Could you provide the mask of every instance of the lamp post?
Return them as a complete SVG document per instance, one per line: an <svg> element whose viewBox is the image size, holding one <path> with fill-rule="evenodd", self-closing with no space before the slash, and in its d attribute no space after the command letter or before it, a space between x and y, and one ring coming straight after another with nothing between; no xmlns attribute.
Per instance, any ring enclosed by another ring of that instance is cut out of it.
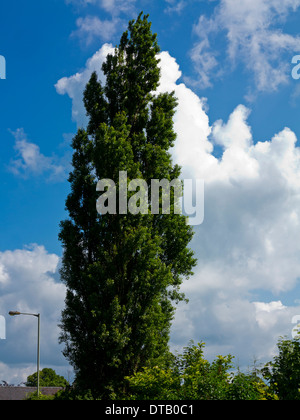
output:
<svg viewBox="0 0 300 420"><path fill-rule="evenodd" d="M38 329L37 348L37 397L39 397L39 379L40 361L40 314L22 313L23 312L14 311L10 311L9 314L11 316L26 315L33 316L38 318Z"/></svg>

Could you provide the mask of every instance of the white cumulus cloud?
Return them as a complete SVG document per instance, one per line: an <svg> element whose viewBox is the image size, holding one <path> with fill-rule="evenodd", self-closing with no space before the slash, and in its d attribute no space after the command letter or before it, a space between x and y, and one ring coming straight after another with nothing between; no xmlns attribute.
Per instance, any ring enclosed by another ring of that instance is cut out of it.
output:
<svg viewBox="0 0 300 420"><path fill-rule="evenodd" d="M74 121L76 121L78 126L85 126L87 122L86 114L83 102L83 91L91 76L92 72L96 71L101 81L104 82L104 76L101 68L106 56L113 53L115 48L110 44L105 44L88 60L87 60L85 68L74 75L62 78L57 82L55 86L57 93L62 94L60 95L67 94L72 100L72 116Z"/></svg>
<svg viewBox="0 0 300 420"><path fill-rule="evenodd" d="M44 247L34 244L23 249L9 250L0 253L0 274L2 281L0 281L0 315L6 319L6 340L0 340L1 357L0 364L0 380L5 380L10 383L19 383L26 380L27 376L36 371L37 318L26 316L9 317L8 312L12 310L28 313L41 313L41 367L54 367L66 375L69 368L68 364L61 354L62 349L58 343L58 339L60 332L58 325L64 304L66 290L64 285L57 280L60 258L54 254L49 254Z"/></svg>
<svg viewBox="0 0 300 420"><path fill-rule="evenodd" d="M195 275L183 284L182 289L190 300L189 305L179 305L172 331L172 346L186 345L189 339L206 341L210 354L222 354L229 351L238 357L241 363L250 363L253 356L270 359L274 353L278 336L291 333L291 318L300 313L299 301L289 304L278 303L281 294L290 293L299 286L300 270L300 183L300 156L296 135L288 127L284 127L270 139L255 141L248 120L251 110L242 104L237 104L226 121L220 120L210 123L207 112L207 100L198 96L183 83L178 82L182 75L176 60L166 51L160 55L162 76L158 92L174 91L178 101L174 122L177 140L172 151L173 160L181 166L183 178L201 179L205 180L205 219L203 224L195 227L195 236L191 244L198 259ZM82 92L92 70L98 70L100 78L104 78L99 70L107 53L112 51L112 47L106 44L87 63L85 69L75 75L60 80L56 86L58 92L68 94L72 100L73 117L79 123L84 120L81 105ZM221 147L222 151L220 158L214 155L215 146Z"/></svg>

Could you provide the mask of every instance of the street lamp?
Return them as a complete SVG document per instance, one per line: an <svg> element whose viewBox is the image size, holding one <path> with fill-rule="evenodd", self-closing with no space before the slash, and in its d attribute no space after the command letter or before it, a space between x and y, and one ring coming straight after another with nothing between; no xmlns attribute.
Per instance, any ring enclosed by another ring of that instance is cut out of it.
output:
<svg viewBox="0 0 300 420"><path fill-rule="evenodd" d="M33 316L38 318L38 330L37 349L37 395L39 398L39 379L40 361L40 314L24 313L16 311L10 311L9 314L11 316L26 315Z"/></svg>

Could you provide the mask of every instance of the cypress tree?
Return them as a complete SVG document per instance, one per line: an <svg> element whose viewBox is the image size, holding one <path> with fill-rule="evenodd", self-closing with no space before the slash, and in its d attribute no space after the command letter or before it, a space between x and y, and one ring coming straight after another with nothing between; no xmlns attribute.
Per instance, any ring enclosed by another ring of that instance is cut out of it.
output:
<svg viewBox="0 0 300 420"><path fill-rule="evenodd" d="M173 129L173 118L177 103L173 93L155 94L160 80L157 37L152 32L148 16L141 13L137 19L129 22L128 30L122 35L119 46L108 56L102 68L106 79L104 87L99 81L96 72L92 74L84 93L84 103L89 120L87 129L79 129L71 144L74 150L72 162L73 169L69 177L71 191L65 203L70 218L61 222L59 238L63 246L61 277L67 288L66 299L61 321L61 342L65 343L64 354L75 369L77 384L85 390L90 389L94 397L107 398L122 389L124 376L133 374L145 366L150 366L168 354L168 346L171 323L174 316L175 304L184 299L179 287L183 280L191 275L195 260L188 246L193 234L184 215L175 214L172 199L170 214L151 214L150 198L148 214L124 214L99 214L95 206L100 193L96 191L97 181L104 179L114 180L116 187L116 209L119 209L119 171L127 171L128 183L133 179L144 179L149 186L152 179L166 179L170 181L179 177L181 169L172 163L169 150L177 137ZM128 199L133 194L128 191Z"/></svg>

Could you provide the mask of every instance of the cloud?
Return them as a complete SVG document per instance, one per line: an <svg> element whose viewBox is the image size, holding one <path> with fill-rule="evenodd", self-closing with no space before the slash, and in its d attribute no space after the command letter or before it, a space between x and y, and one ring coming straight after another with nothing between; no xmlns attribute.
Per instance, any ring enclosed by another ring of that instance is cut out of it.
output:
<svg viewBox="0 0 300 420"><path fill-rule="evenodd" d="M166 0L168 6L165 10L166 13L175 13L173 12L180 14L187 5L187 1L183 0L178 0L180 1L174 0Z"/></svg>
<svg viewBox="0 0 300 420"><path fill-rule="evenodd" d="M84 6L95 5L97 6L106 12L114 16L118 16L122 13L129 14L133 13L135 10L135 6L136 0L66 0L66 4L73 4L79 6Z"/></svg>
<svg viewBox="0 0 300 420"><path fill-rule="evenodd" d="M162 78L160 90L175 91L179 104L174 119L177 140L172 152L174 161L182 166L182 178L205 179L205 219L203 225L194 227L195 236L191 244L198 259L195 275L183 284L182 289L190 300L188 305L181 304L175 318L171 342L175 347L192 338L196 341L203 340L207 342L207 349L211 355L230 352L239 358L240 363L250 363L253 356L270 360L276 350L276 343L280 335L290 335L292 317L300 312L299 303L294 302L290 307L273 298L290 293L299 286L300 270L299 254L300 216L300 150L297 146L297 136L287 127L263 142L255 142L248 120L251 110L243 105L238 105L225 122L220 120L210 124L206 111L206 100L200 98L182 83L177 83L181 75L178 63L165 51L161 56ZM221 158L216 158L213 153L215 146L221 147L223 151ZM263 300L267 292L270 301Z"/></svg>
<svg viewBox="0 0 300 420"><path fill-rule="evenodd" d="M95 40L110 41L119 30L126 28L126 22L129 16L133 17L136 13L135 6L136 0L66 0L66 4L72 4L80 8L81 15L85 8L88 14L85 16L80 16L76 21L77 29L71 33L71 37L77 37L83 45L88 46ZM102 10L100 11L110 16L106 19L99 19L99 13L95 15L94 7L89 8L89 6L95 6ZM121 18L122 14L126 16L126 20Z"/></svg>
<svg viewBox="0 0 300 420"><path fill-rule="evenodd" d="M198 74L198 83L201 88L210 87L215 79L223 73L218 68L230 65L231 69L241 62L252 75L255 86L258 91L273 91L288 82L290 74L290 60L289 53L299 51L299 36L292 36L281 29L291 13L295 12L300 6L300 0L289 0L285 1L271 0L267 2L260 0L242 0L238 2L234 0L221 0L210 19L202 14L194 28L194 32L199 39L191 51L191 56ZM227 52L225 61L219 56L214 44L216 37L224 34L226 36Z"/></svg>
<svg viewBox="0 0 300 420"><path fill-rule="evenodd" d="M28 141L27 137L23 129L19 128L15 132L11 131L11 132L15 139L15 144L14 148L18 158L11 160L8 169L17 176L27 177L33 175L41 175L47 173L49 181L64 181L67 173L70 168L68 161L68 155L66 155L62 158L58 158L57 156L48 157L42 154L38 145Z"/></svg>
<svg viewBox="0 0 300 420"><path fill-rule="evenodd" d="M113 14L127 13L131 13L134 11L134 7L136 2L136 0L94 0L94 3L98 4L102 8L109 13Z"/></svg>
<svg viewBox="0 0 300 420"><path fill-rule="evenodd" d="M104 44L91 58L87 60L85 68L81 71L69 77L63 77L55 84L56 92L62 95L67 94L72 100L72 117L79 127L86 126L87 120L85 109L83 103L83 91L91 76L92 72L96 71L99 77L100 81L104 82L104 76L102 70L102 65L105 60L107 55L113 53L115 48L110 44Z"/></svg>
<svg viewBox="0 0 300 420"><path fill-rule="evenodd" d="M180 80L182 75L178 63L168 52L160 52L161 80L158 92L174 91L179 103L173 120L177 138L172 152L173 160L181 166L183 178L205 179L205 219L202 225L194 227L195 235L191 245L198 259L195 275L183 284L182 289L190 300L188 305L180 304L173 324L171 340L172 348L186 345L189 339L206 341L209 354L213 356L230 352L244 364L250 363L253 355L270 360L276 350L276 343L280 335L290 335L292 327L291 318L300 313L299 302L291 302L288 306L281 297L291 293L299 286L300 270L300 242L300 151L295 133L285 126L270 139L258 142L254 139L248 120L251 110L242 104L237 105L226 121L220 120L210 123L207 113L207 100L198 96ZM84 112L80 106L83 90L93 68L100 69L107 53L112 51L112 46L105 44L86 64L85 69L73 76L62 79L57 83L57 91L71 96L74 119L79 123ZM222 148L221 158L214 155L214 147ZM104 78L100 70L99 77Z"/></svg>
<svg viewBox="0 0 300 420"><path fill-rule="evenodd" d="M120 27L121 23L120 19L116 18L112 20L101 20L96 16L88 16L83 18L81 17L77 19L76 24L78 28L76 31L73 31L72 36L78 37L85 42L86 46L90 44L96 39L100 39L106 41L110 40Z"/></svg>
<svg viewBox="0 0 300 420"><path fill-rule="evenodd" d="M0 314L6 318L6 340L0 340L1 357L0 370L0 380L5 380L10 383L19 383L26 380L27 376L36 371L36 356L37 326L35 318L29 316L9 317L8 312L13 309L24 312L41 314L41 368L54 366L65 375L69 367L61 352L62 348L58 345L58 338L60 331L58 325L64 304L65 292L65 286L60 282L56 282L60 260L56 254L49 254L43 246L34 244L23 249L9 250L0 253Z"/></svg>

